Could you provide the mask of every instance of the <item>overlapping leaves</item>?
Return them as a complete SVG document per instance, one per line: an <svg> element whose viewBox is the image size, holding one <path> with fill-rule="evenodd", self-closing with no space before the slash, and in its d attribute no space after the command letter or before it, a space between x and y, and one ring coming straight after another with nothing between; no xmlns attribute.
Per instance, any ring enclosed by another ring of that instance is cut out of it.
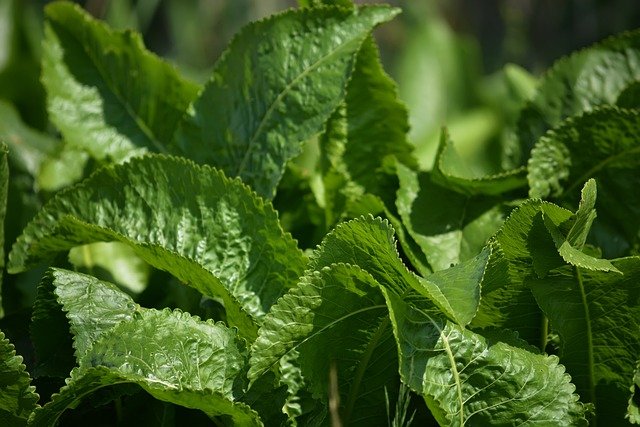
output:
<svg viewBox="0 0 640 427"><path fill-rule="evenodd" d="M241 327L242 333L250 338L255 332L260 318L286 289L294 285L304 267L303 255L289 235L284 233L270 204L260 199L238 180L230 180L221 173L206 166L198 166L183 159L156 155L143 158L137 158L128 163L104 168L79 185L62 192L49 202L25 230L12 250L9 269L14 272L23 270L75 246L96 241L118 241L131 246L141 258L156 267L167 271L205 295L223 298L230 322Z"/></svg>
<svg viewBox="0 0 640 427"><path fill-rule="evenodd" d="M235 401L239 391L236 378L244 368L246 355L243 344L233 331L221 324L201 321L187 313L167 310L161 311L141 308L129 297L114 286L82 274L55 269L50 271L40 287L39 297L50 299L52 295L59 306L37 314L41 320L47 320L58 309L66 313L69 329L73 335L78 367L72 371L66 385L44 406L35 411L29 422L33 425L51 425L68 407L74 407L84 396L104 387L125 383L136 384L158 399L201 410L211 416L228 415L232 425L261 425L258 415L246 405ZM51 351L45 347L40 350Z"/></svg>

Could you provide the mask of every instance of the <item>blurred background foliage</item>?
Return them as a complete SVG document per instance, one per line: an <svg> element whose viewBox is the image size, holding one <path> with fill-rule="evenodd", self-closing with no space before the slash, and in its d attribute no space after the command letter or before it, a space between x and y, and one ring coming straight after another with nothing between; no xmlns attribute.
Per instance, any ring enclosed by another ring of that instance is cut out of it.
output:
<svg viewBox="0 0 640 427"><path fill-rule="evenodd" d="M417 145L421 165L429 169L440 126L446 124L460 151L481 159L493 140L505 137L503 130L511 123L521 100L530 93L534 81L523 70L538 74L559 57L615 33L638 26L640 22L640 3L636 0L490 0L474 1L452 0L388 0L403 9L403 14L391 23L380 28L377 33L386 69L398 83L401 97L409 107L412 128L410 138ZM198 82L205 81L213 65L231 38L244 24L295 5L295 0L88 0L79 2L93 15L105 20L114 28L130 28L141 32L148 48L173 62L189 77ZM18 111L19 118L32 129L48 131L43 89L39 81L40 42L42 35L42 8L48 2L33 0L0 0L0 100L6 100L0 107L7 110L6 101ZM494 168L487 164L480 169Z"/></svg>
<svg viewBox="0 0 640 427"><path fill-rule="evenodd" d="M535 88L536 77L558 57L613 34L636 27L640 22L640 0L387 0L404 11L399 17L375 31L385 68L397 82L401 99L408 105L411 128L409 139L416 145L416 156L422 169L431 169L441 127L446 125L458 151L480 175L507 168L503 147L508 147L519 109ZM40 74L41 41L43 36L43 10L47 0L0 0L0 139L9 144L11 175L5 245L7 252L20 231L45 201L61 188L80 179L98 165L85 154L68 148L48 120ZM236 32L247 23L296 5L296 0L87 0L78 2L92 14L119 29L132 29L141 33L148 48L176 65L185 76L201 84L207 79L215 62ZM287 178L291 173L313 178L318 153L305 152L287 171L274 204L279 207L280 199L299 199L297 208L281 212L282 225L307 223L316 228L318 210L308 184L298 188L303 180ZM6 276L2 304L6 312L30 307L41 272L33 269L27 277ZM116 282L135 288L140 278L134 276L132 284L113 278ZM307 230L293 231L296 236L313 235ZM315 239L300 242L303 247L313 247ZM149 279L149 271L142 271L144 281ZM88 266L94 268L114 269L107 266ZM92 247L83 251L101 251Z"/></svg>

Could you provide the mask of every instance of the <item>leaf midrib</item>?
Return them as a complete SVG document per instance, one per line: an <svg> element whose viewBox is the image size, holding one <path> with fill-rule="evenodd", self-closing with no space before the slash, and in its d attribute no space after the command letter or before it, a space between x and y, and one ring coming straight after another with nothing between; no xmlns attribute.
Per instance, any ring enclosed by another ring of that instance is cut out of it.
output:
<svg viewBox="0 0 640 427"><path fill-rule="evenodd" d="M117 89L113 84L113 83L103 71L100 66L93 53L83 42L78 40L73 33L69 32L63 24L51 18L50 19L56 22L61 30L66 32L70 37L78 42L86 56L87 56L92 67L98 74L107 87L118 101L131 119L135 122L139 129L158 151L165 154L168 152L144 121L135 111L133 108ZM144 56L144 52L137 52L143 54Z"/></svg>
<svg viewBox="0 0 640 427"><path fill-rule="evenodd" d="M277 106L291 90L295 85L309 74L315 69L335 56L345 50L347 46L348 46L358 41L357 36L340 45L328 54L324 55L295 77L278 95L270 105L248 143L245 153L236 171L234 176L239 176L244 171L250 154L255 146L256 141L262 132L268 120Z"/></svg>

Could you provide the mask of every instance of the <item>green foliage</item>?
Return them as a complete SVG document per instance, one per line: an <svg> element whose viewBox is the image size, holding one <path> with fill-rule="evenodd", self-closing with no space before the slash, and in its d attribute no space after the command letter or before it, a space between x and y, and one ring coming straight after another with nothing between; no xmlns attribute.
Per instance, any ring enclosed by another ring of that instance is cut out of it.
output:
<svg viewBox="0 0 640 427"><path fill-rule="evenodd" d="M7 142L0 160L0 216L7 231L8 273L31 273L4 277L3 302L9 313L0 325L26 356L27 368L0 331L0 424L43 426L92 422L112 411L119 426L135 422L132 413L146 401L163 408L162 426L189 423L185 407L218 425L260 426L393 425L574 425L639 423L637 397L640 345L640 240L638 87L640 56L637 31L620 35L559 61L538 84L523 70L510 65L499 76L491 99L504 113L486 108L453 120L450 132L436 128L447 112L440 111L408 137L410 116L394 82L384 71L372 30L399 12L386 6L358 6L344 1L305 1L301 7L249 24L234 38L202 87L186 80L176 69L146 50L138 33L114 30L68 2L47 5L42 74L50 119L62 138L29 127L12 105L0 100L0 137ZM432 14L433 29L416 39L438 53L444 63L427 69L427 80L444 83L433 97L465 98L459 78L464 48ZM417 90L406 99L422 113L429 110ZM14 332L20 318L30 318L30 338Z"/></svg>

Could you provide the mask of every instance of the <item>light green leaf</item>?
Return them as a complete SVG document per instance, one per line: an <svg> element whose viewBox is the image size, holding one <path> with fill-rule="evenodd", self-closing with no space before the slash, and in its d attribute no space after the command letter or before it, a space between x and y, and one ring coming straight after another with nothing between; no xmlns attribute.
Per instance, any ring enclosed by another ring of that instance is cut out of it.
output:
<svg viewBox="0 0 640 427"><path fill-rule="evenodd" d="M30 413L36 408L39 397L35 392L35 388L31 384L31 379L29 374L26 370L22 357L16 355L14 346L5 337L4 333L0 330L0 424L8 426L25 426Z"/></svg>
<svg viewBox="0 0 640 427"><path fill-rule="evenodd" d="M446 130L443 128L432 174L434 182L468 196L484 194L489 195L497 195L526 186L526 168L522 167L489 175L478 174L474 170L474 165L464 160L456 150Z"/></svg>
<svg viewBox="0 0 640 427"><path fill-rule="evenodd" d="M341 418L345 424L367 426L378 423L385 414L385 407L379 403L384 400L384 388L392 390L392 384L397 384L397 361L385 304L375 279L360 268L344 264L334 264L317 271L311 271L303 277L299 285L280 299L267 316L252 347L248 378L253 382L266 372L277 367L280 360L293 352L297 352L294 362L298 365L305 387L326 404L330 370L336 368L340 395Z"/></svg>
<svg viewBox="0 0 640 427"><path fill-rule="evenodd" d="M228 49L216 66L212 76L177 132L175 152L218 167L230 176L238 176L262 196L271 198L282 175L285 163L300 152L302 142L322 130L322 126L344 97L346 84L350 77L357 51L373 27L392 18L399 10L380 6L373 6L350 10L334 7L307 8L289 11L249 25L232 41Z"/></svg>
<svg viewBox="0 0 640 427"><path fill-rule="evenodd" d="M155 267L167 271L205 295L223 298L229 321L245 336L251 338L257 330L257 323L275 301L290 287L294 285L304 268L304 257L290 236L282 231L275 212L269 203L263 201L238 180L230 180L221 173L207 166L197 166L188 160L158 155L151 155L122 164L102 169L80 184L56 195L26 228L11 252L9 270L15 272L22 271L75 246L98 241L119 241L132 247L138 256Z"/></svg>
<svg viewBox="0 0 640 427"><path fill-rule="evenodd" d="M540 80L536 93L523 110L518 125L518 132L521 142L521 151L517 164L523 164L529 156L529 152L544 133L562 122L566 118L591 110L600 105L607 104L615 104L618 97L629 84L640 79L640 29L614 36L558 61L554 65ZM591 145L585 144L585 149Z"/></svg>
<svg viewBox="0 0 640 427"><path fill-rule="evenodd" d="M99 242L72 248L69 253L69 262L74 265L77 271L85 272L101 279L115 283L135 294L142 292L147 286L151 270L150 266L140 258L130 246L117 242Z"/></svg>
<svg viewBox="0 0 640 427"><path fill-rule="evenodd" d="M245 404L234 401L231 386L235 378L240 372L244 363L244 355L238 351L235 334L222 325L199 321L186 313L142 309L136 312L134 319L121 323L103 336L80 362L80 367L73 370L66 386L53 396L51 401L34 413L30 420L30 426L52 425L65 410L78 404L87 395L101 388L124 383L136 384L158 399L190 408L201 410L211 417L224 416L219 419L226 425L253 426L262 425L258 415Z"/></svg>
<svg viewBox="0 0 640 427"><path fill-rule="evenodd" d="M423 295L432 299L443 308L443 313L452 313L454 319L459 325L464 326L470 323L477 311L481 295L481 283L490 258L491 251L488 246L476 257L447 269L438 271L428 276L421 281L426 292L418 291ZM432 296L441 295L437 300Z"/></svg>
<svg viewBox="0 0 640 427"><path fill-rule="evenodd" d="M610 258L624 254L639 241L640 227L640 197L636 190L640 185L640 174L636 173L640 165L640 144L636 135L640 133L640 114L634 110L624 110L613 107L600 107L581 116L570 118L541 138L534 148L529 165L529 179L531 195L541 197L553 196L568 203L576 205L580 195L577 190L588 179L595 178L599 188L599 196L596 204L599 220L594 226L594 240ZM553 177L553 170L561 172ZM624 203L619 202L624 197Z"/></svg>
<svg viewBox="0 0 640 427"><path fill-rule="evenodd" d="M181 78L174 68L146 50L139 35L130 31L118 32L93 19L78 6L64 2L58 2L47 6L43 59L42 81L47 91L47 104L50 118L60 131L68 144L85 150L98 159L110 158L117 161L144 150L166 152L177 124L197 92L197 86Z"/></svg>
<svg viewBox="0 0 640 427"><path fill-rule="evenodd" d="M631 257L611 261L614 267L624 274L613 274L609 272L591 271L579 267L567 266L551 271L545 279L532 277L527 281L537 300L554 329L558 331L561 339L561 361L567 368L583 401L595 404L598 425L622 425L633 390L634 379L640 347L640 305L638 299L640 288L640 257Z"/></svg>
<svg viewBox="0 0 640 427"><path fill-rule="evenodd" d="M21 119L15 108L4 100L0 100L0 139L9 146L10 157L15 165L33 176L37 176L41 164L46 154L50 153L56 148L57 142L56 140L27 126Z"/></svg>
<svg viewBox="0 0 640 427"><path fill-rule="evenodd" d="M398 163L397 172L400 182L396 202L397 208L403 223L411 236L421 248L433 271L443 270L462 261L471 259L479 253L489 238L500 226L504 220L506 209L498 198L485 196L479 197L468 197L434 183L430 173L417 173Z"/></svg>
<svg viewBox="0 0 640 427"><path fill-rule="evenodd" d="M32 330L42 336L51 330L52 318L61 310L65 313L68 323L68 329L73 335L73 343L77 360L81 360L89 350L103 335L121 322L132 320L136 311L139 307L132 298L112 284L100 281L92 276L60 269L50 269L40 285L38 291L38 299L56 302L49 305L46 311L41 311L34 321ZM51 341L47 343L41 341L45 346L39 348L39 353L45 355L50 352L54 352L59 344Z"/></svg>
<svg viewBox="0 0 640 427"><path fill-rule="evenodd" d="M427 307L414 306L409 300L384 290L398 347L401 375L404 383L424 397L429 408L439 424L445 426L484 425L587 425L584 406L579 401L570 377L555 357L535 354L504 342L491 340L446 321Z"/></svg>
<svg viewBox="0 0 640 427"><path fill-rule="evenodd" d="M236 337L236 333L219 324L204 322L186 313L144 309L135 304L131 298L113 285L83 274L52 268L39 288L39 299L51 294L66 314L74 340L79 368L73 371L66 387L36 415L35 424L57 418L64 410L80 400L81 396L92 392L101 387L127 382L139 385L158 399L201 410L211 416L227 414L248 425L258 425L258 417L246 406L234 403L236 394L240 393L238 377L244 370L246 356L243 343ZM41 312L38 319L47 320ZM56 315L56 310L50 310L49 315Z"/></svg>

